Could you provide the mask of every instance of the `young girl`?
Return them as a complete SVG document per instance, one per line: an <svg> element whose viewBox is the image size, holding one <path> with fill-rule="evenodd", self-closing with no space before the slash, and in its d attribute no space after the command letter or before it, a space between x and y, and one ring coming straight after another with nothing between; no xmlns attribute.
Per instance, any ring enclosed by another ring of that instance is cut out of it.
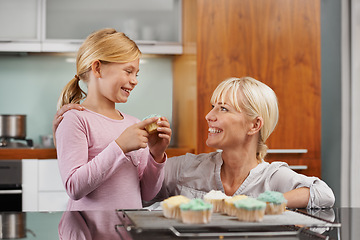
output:
<svg viewBox="0 0 360 240"><path fill-rule="evenodd" d="M138 82L136 77L139 70L139 60L141 53L136 44L124 34L113 29L102 29L88 36L80 48L77 55L77 74L65 87L59 99L59 108L68 103L79 103L84 99L81 105L84 111L70 110L65 113L56 131L56 144L60 173L67 192L70 198L67 210L109 210L129 208L142 208L142 200L150 200L157 194L161 187L164 175L163 169L166 158L165 150L170 143L171 133L170 124L164 116L159 121L156 117L141 121L115 109L115 103L125 103ZM145 126L156 121L159 125L157 134L150 135L145 131ZM86 83L88 90L86 95L79 86L80 79Z"/></svg>

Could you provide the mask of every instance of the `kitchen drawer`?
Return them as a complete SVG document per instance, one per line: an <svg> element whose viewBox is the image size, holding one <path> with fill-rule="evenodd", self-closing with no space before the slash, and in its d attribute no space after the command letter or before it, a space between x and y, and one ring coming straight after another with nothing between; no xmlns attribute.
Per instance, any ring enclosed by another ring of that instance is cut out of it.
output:
<svg viewBox="0 0 360 240"><path fill-rule="evenodd" d="M58 163L56 159L50 159L46 160L39 160L38 163L39 180L38 184L39 188L39 192L42 191L65 191L60 175L59 169L58 167Z"/></svg>

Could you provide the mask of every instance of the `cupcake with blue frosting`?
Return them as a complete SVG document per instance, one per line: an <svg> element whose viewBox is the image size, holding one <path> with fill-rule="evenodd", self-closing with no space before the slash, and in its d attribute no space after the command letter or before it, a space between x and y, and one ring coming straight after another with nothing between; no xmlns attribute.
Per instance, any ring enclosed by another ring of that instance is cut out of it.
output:
<svg viewBox="0 0 360 240"><path fill-rule="evenodd" d="M287 201L282 193L275 191L265 191L259 195L257 199L261 201L266 202L266 209L265 214L271 215L282 214L286 209Z"/></svg>
<svg viewBox="0 0 360 240"><path fill-rule="evenodd" d="M181 217L183 223L192 224L200 224L209 223L211 219L213 207L212 204L206 202L201 199L197 198L193 199L188 203L184 203L180 205Z"/></svg>
<svg viewBox="0 0 360 240"><path fill-rule="evenodd" d="M262 221L265 214L266 204L265 202L256 199L251 197L248 197L234 202L234 206L236 207L236 217L237 217L239 221L255 222L259 222Z"/></svg>

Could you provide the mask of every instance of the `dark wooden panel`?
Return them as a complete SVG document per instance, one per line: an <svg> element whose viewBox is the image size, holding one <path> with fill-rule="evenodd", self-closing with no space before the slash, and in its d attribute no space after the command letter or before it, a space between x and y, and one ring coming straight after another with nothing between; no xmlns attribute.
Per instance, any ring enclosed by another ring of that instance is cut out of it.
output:
<svg viewBox="0 0 360 240"><path fill-rule="evenodd" d="M210 109L209 101L212 93L218 83L226 78L234 76L251 76L270 85L278 95L280 115L278 126L268 142L269 148L296 149L308 149L308 153L301 155L300 159L310 161L316 176L320 176L321 170L321 81L320 36L320 0L314 0L214 0L198 0L197 12L198 18L197 56L198 102L198 121L197 152L208 152L214 150L207 147L205 143L207 136L207 125L204 117Z"/></svg>

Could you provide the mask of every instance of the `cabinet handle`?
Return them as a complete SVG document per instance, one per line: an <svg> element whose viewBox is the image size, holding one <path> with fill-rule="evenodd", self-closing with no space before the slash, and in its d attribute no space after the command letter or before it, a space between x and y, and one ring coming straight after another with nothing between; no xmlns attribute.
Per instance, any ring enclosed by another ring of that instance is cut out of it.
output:
<svg viewBox="0 0 360 240"><path fill-rule="evenodd" d="M0 40L0 43L11 43L13 41L9 40Z"/></svg>
<svg viewBox="0 0 360 240"><path fill-rule="evenodd" d="M2 194L6 195L5 194L9 195L12 194L21 194L22 192L22 190L0 190L0 195Z"/></svg>
<svg viewBox="0 0 360 240"><path fill-rule="evenodd" d="M290 169L295 170L304 170L308 169L308 166L306 165L290 165L290 167L289 165Z"/></svg>
<svg viewBox="0 0 360 240"><path fill-rule="evenodd" d="M302 153L306 153L309 151L306 149L269 149L268 148L267 153L295 153L293 154Z"/></svg>

